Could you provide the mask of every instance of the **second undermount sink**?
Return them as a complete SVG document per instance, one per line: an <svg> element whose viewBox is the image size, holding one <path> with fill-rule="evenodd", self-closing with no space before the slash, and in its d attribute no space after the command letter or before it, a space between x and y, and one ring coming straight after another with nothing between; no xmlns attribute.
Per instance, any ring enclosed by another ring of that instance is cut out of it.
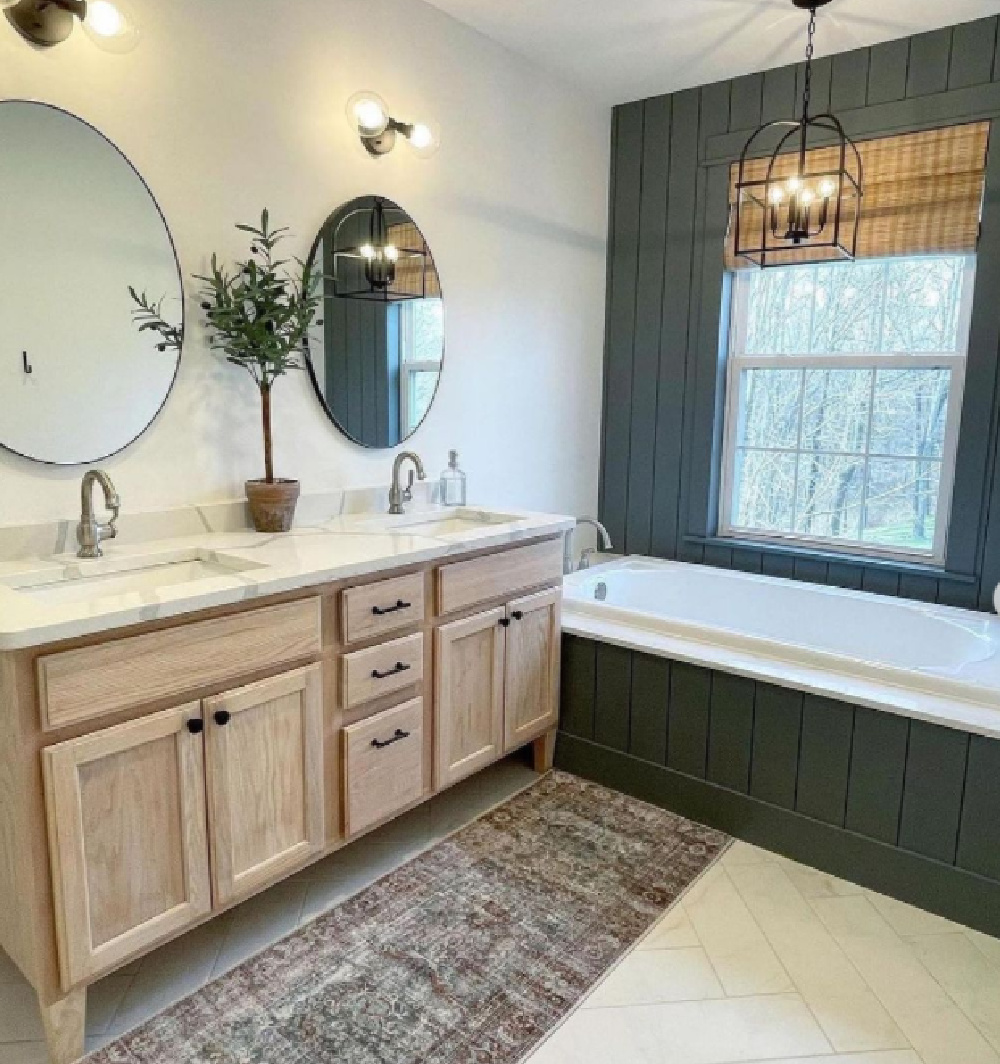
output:
<svg viewBox="0 0 1000 1064"><path fill-rule="evenodd" d="M0 578L0 585L45 604L58 605L72 604L136 593L154 593L161 589L186 584L192 584L262 568L261 564L213 551L192 550L158 555L146 555L132 559L110 558L69 564L65 567L24 573Z"/></svg>
<svg viewBox="0 0 1000 1064"><path fill-rule="evenodd" d="M496 526L509 524L521 520L515 515L485 511L464 507L451 510L443 510L394 516L387 515L364 523L365 527L380 531L398 531L413 535L443 538L459 537Z"/></svg>

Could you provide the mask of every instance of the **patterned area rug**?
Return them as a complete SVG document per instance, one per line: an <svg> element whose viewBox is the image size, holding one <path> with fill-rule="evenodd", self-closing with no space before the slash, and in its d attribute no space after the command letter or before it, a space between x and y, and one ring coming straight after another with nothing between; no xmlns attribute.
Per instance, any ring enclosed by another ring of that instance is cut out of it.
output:
<svg viewBox="0 0 1000 1064"><path fill-rule="evenodd" d="M524 1057L728 845L727 836L614 792L557 771L331 911L87 1059L90 1064L512 1064Z"/></svg>

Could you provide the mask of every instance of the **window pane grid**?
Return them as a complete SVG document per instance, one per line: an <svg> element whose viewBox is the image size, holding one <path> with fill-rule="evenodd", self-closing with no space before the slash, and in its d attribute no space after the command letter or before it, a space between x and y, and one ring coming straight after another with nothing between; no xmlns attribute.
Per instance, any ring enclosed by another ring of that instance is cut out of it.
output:
<svg viewBox="0 0 1000 1064"><path fill-rule="evenodd" d="M971 298L972 258L938 256L916 259L789 268L739 275L734 302L722 522L722 531L795 538L870 552L943 557L946 506L952 474Z"/></svg>

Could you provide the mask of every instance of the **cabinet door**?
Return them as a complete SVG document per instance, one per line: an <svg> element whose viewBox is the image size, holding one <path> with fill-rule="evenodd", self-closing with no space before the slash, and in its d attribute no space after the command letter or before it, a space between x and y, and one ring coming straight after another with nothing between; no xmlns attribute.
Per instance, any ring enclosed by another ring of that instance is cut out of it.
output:
<svg viewBox="0 0 1000 1064"><path fill-rule="evenodd" d="M502 607L443 625L435 631L435 739L436 787L442 788L458 781L502 756L503 734L504 626L506 612Z"/></svg>
<svg viewBox="0 0 1000 1064"><path fill-rule="evenodd" d="M64 990L75 986L178 933L211 910L204 780L204 747L200 729L201 707L196 703L146 717L45 749L43 758L61 976Z"/></svg>
<svg viewBox="0 0 1000 1064"><path fill-rule="evenodd" d="M556 588L515 600L510 603L508 614L511 620L506 635L505 692L505 752L509 752L531 741L557 725L559 701L561 589Z"/></svg>
<svg viewBox="0 0 1000 1064"><path fill-rule="evenodd" d="M207 774L213 885L216 905L224 905L253 894L266 885L279 880L324 848L324 758L321 665L313 665L253 684L204 701L207 742Z"/></svg>

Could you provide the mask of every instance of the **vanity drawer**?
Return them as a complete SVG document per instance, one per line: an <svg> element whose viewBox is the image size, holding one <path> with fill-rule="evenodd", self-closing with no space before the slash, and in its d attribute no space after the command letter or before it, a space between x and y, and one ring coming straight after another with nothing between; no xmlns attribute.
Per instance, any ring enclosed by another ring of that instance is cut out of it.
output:
<svg viewBox="0 0 1000 1064"><path fill-rule="evenodd" d="M260 672L319 657L321 650L321 615L319 598L312 598L120 639L93 646L46 655L36 661L43 728L51 730L167 698L181 698L198 689L243 680L250 671Z"/></svg>
<svg viewBox="0 0 1000 1064"><path fill-rule="evenodd" d="M439 614L447 614L487 601L509 596L525 589L562 580L563 539L554 539L531 545L441 566L437 571L437 601Z"/></svg>
<svg viewBox="0 0 1000 1064"><path fill-rule="evenodd" d="M341 618L344 643L351 644L378 637L422 622L424 617L424 573L415 573L409 575L347 589L341 595Z"/></svg>
<svg viewBox="0 0 1000 1064"><path fill-rule="evenodd" d="M422 632L407 637L343 655L342 682L342 699L344 708L349 709L388 694L416 685L423 678L424 640Z"/></svg>
<svg viewBox="0 0 1000 1064"><path fill-rule="evenodd" d="M343 729L345 804L345 834L351 836L380 821L421 798L425 790L423 744L423 698L417 698Z"/></svg>

